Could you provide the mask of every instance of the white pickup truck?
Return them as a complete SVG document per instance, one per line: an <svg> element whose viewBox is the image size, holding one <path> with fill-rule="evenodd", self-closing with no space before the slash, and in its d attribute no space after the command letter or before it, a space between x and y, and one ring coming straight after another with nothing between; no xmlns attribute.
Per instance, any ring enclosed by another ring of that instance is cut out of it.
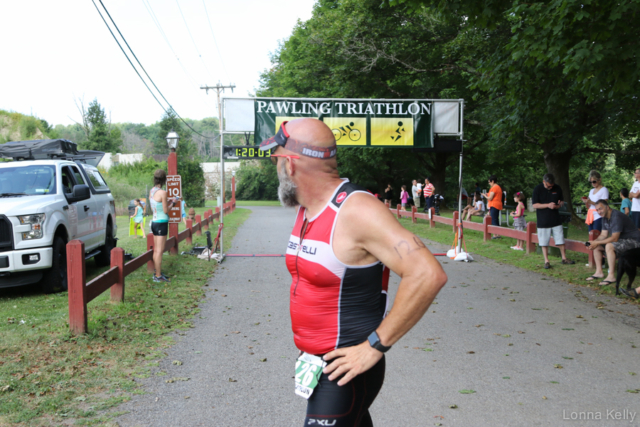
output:
<svg viewBox="0 0 640 427"><path fill-rule="evenodd" d="M25 285L40 282L44 292L59 292L67 289L67 268L66 243L75 238L85 242L86 259L94 257L99 266L109 265L111 248L115 247L117 230L114 199L105 181L95 166L104 153L96 152L77 152L75 143L65 140L39 140L10 142L0 146L0 156L14 160L0 162L0 288Z"/></svg>

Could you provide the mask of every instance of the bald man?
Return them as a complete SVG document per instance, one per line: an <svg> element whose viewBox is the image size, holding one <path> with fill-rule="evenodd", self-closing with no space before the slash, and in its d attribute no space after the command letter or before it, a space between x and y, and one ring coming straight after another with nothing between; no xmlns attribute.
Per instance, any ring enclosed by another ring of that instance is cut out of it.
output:
<svg viewBox="0 0 640 427"><path fill-rule="evenodd" d="M308 399L307 413L304 425L355 426L373 426L368 409L382 386L385 369L385 353L419 321L448 279L438 262L419 238L403 228L384 205L368 192L340 177L337 168L337 146L332 131L321 120L302 118L283 123L275 136L262 142L260 150L272 150L272 160L276 160L280 185L277 193L284 207L299 207L286 252L286 264L292 276L290 291L290 311L295 344L301 352L296 364L295 392ZM385 290L389 274L389 268L402 278L392 308L385 318Z"/></svg>

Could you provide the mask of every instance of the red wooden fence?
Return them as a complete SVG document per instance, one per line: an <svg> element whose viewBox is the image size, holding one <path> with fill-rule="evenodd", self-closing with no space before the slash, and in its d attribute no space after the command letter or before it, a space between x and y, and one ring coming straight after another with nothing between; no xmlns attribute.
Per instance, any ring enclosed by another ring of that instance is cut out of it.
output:
<svg viewBox="0 0 640 427"><path fill-rule="evenodd" d="M79 334L87 332L87 304L108 289L111 289L111 301L120 302L124 301L125 283L125 278L146 263L148 272L154 272L153 259L153 236L150 232L147 236L147 252L124 264L124 249L117 247L111 251L111 268L89 282L86 282L85 256L84 243L78 240L72 240L66 246L67 256L68 289L69 307L69 326L72 333ZM190 246L193 234L200 235L203 228L208 230L214 219L219 219L219 213L214 213L210 209L204 212L204 220L197 214L195 224L188 218L186 229L179 233L177 237L171 237L166 241L165 252L169 251L180 242L186 240ZM230 213L234 211L236 206L235 200L233 200L223 205L225 213Z"/></svg>
<svg viewBox="0 0 640 427"><path fill-rule="evenodd" d="M537 227L535 222L528 222L526 231L519 231L510 228L495 226L491 225L491 216L485 216L482 223L463 221L463 228L482 232L484 241L489 240L492 233L493 234L525 241L526 253L529 254L535 251L535 244L539 242L537 233L535 234ZM436 222L452 226L454 233L458 222L458 211L453 211L453 218L447 218L440 216L436 216L434 207L430 208L430 214L426 213L418 213L416 207L412 205L412 210L409 212L401 209L401 205L397 205L396 209L389 209L399 218L411 218L415 224L419 218L429 221L431 228L435 227ZM566 250L588 254L589 263L591 267L595 266L593 251L589 250L585 245L585 242L566 239L564 244ZM589 231L589 241L595 240L600 234L597 230ZM549 245L556 246L552 237Z"/></svg>

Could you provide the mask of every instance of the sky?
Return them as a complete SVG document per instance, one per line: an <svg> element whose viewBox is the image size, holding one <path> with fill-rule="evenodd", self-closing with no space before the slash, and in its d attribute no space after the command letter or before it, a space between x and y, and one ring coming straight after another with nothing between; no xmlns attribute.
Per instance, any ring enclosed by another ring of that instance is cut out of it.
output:
<svg viewBox="0 0 640 427"><path fill-rule="evenodd" d="M315 0L101 0L135 54L166 99L183 118L199 119L218 116L215 92L200 90L201 85L236 84L235 92L226 91L225 96L251 96L259 86L260 74L270 67L270 56L291 33L298 20L309 20ZM143 84L112 37L91 0L38 0L10 1L2 0L0 4L2 52L0 62L0 109L36 116L52 124L71 124L82 120L76 103L83 100L85 105L96 98L114 123L127 122L151 124L160 120L164 112ZM109 20L99 2L95 1L107 21Z"/></svg>

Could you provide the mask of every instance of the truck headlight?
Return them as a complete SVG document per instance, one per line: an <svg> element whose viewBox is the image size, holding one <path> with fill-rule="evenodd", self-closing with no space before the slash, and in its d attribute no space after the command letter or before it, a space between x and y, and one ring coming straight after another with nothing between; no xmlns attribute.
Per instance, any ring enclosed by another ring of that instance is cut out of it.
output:
<svg viewBox="0 0 640 427"><path fill-rule="evenodd" d="M18 218L21 224L27 224L31 225L31 231L22 233L22 239L25 240L38 239L43 237L43 227L45 219L45 213L41 214L37 214L18 216Z"/></svg>

